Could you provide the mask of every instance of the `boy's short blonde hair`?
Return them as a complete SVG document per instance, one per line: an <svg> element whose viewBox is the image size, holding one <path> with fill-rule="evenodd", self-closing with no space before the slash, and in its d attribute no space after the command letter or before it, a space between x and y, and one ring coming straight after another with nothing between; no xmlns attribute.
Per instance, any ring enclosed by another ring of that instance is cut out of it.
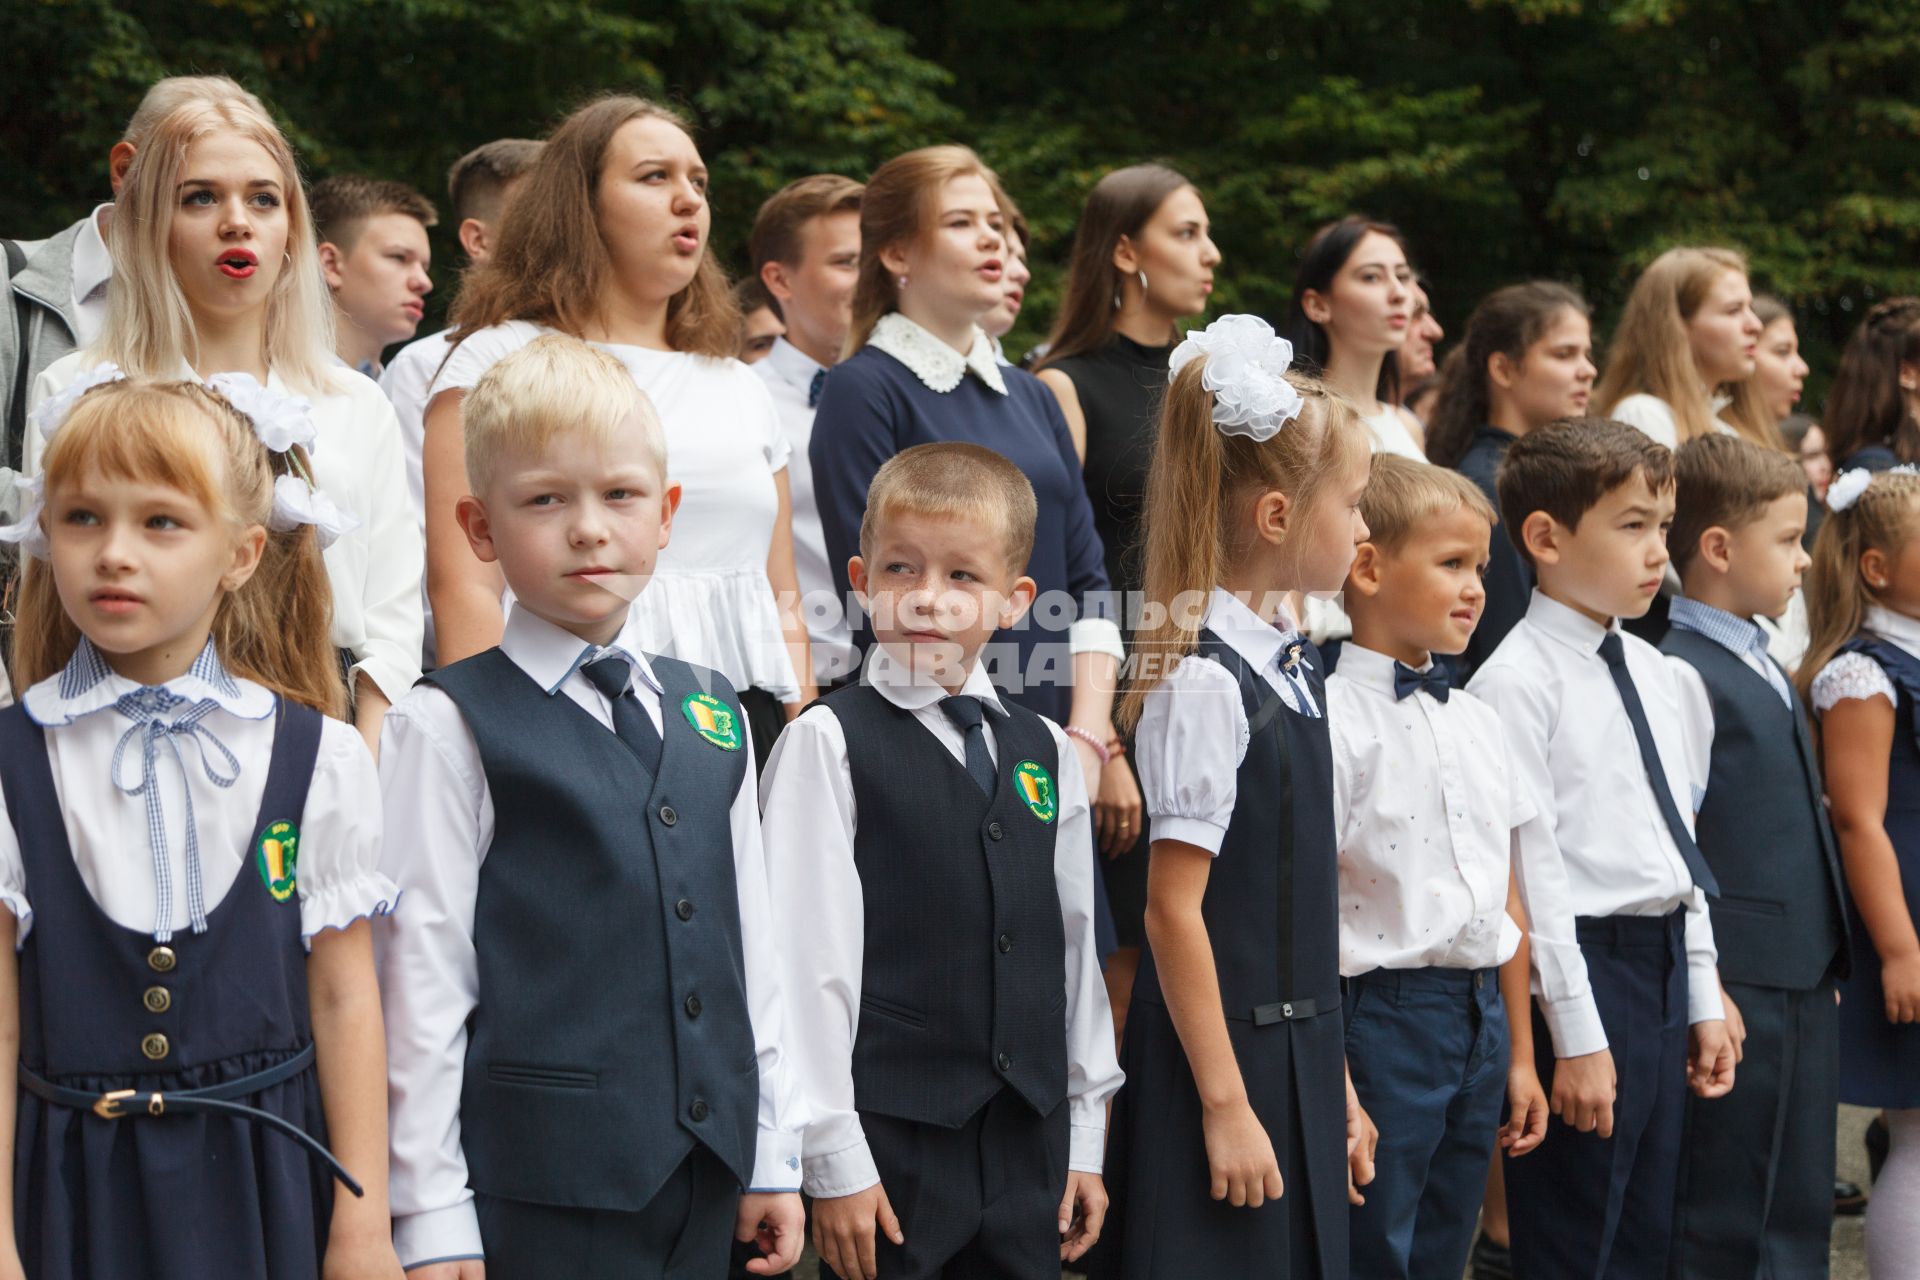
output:
<svg viewBox="0 0 1920 1280"><path fill-rule="evenodd" d="M949 442L913 446L894 456L879 469L869 487L867 504L860 529L861 555L870 557L879 526L888 518L903 513L948 518L978 518L1000 527L1007 564L1015 575L1023 573L1032 552L1038 501L1025 474L1003 455L979 445Z"/></svg>
<svg viewBox="0 0 1920 1280"><path fill-rule="evenodd" d="M578 339L559 334L546 334L495 363L478 381L462 403L466 465L471 491L482 496L494 478L501 459L510 452L543 453L560 435L578 433L602 443L631 416L638 420L650 456L663 480L667 476L664 432L651 402L618 359Z"/></svg>
<svg viewBox="0 0 1920 1280"><path fill-rule="evenodd" d="M1464 508L1487 521L1490 528L1498 522L1494 508L1477 485L1456 471L1397 455L1382 454L1374 456L1369 480L1361 499L1361 513L1370 533L1368 540L1382 551L1397 551L1425 519Z"/></svg>

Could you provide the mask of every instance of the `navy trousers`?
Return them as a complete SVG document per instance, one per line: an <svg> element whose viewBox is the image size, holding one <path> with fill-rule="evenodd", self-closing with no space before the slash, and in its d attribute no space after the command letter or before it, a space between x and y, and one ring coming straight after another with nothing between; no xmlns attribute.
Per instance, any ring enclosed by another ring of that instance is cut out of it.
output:
<svg viewBox="0 0 1920 1280"><path fill-rule="evenodd" d="M1495 970L1423 968L1411 970L1378 970L1348 981L1345 1003L1347 1060L1358 1098L1380 1131L1374 1183L1362 1190L1367 1203L1350 1208L1350 1275L1358 1280L1458 1280L1465 1267L1504 1106L1510 1035Z"/></svg>
<svg viewBox="0 0 1920 1280"><path fill-rule="evenodd" d="M476 1208L489 1280L716 1280L726 1274L740 1195L739 1185L724 1163L705 1148L697 1145L649 1203L639 1210L630 1212L549 1206L477 1195Z"/></svg>
<svg viewBox="0 0 1920 1280"><path fill-rule="evenodd" d="M1504 1161L1515 1273L1532 1280L1648 1280L1667 1274L1685 1115L1688 1018L1688 987L1681 910L1664 917L1580 918L1575 925L1617 1075L1613 1136L1604 1140L1551 1117L1546 1142L1523 1157ZM1551 1095L1555 1063L1549 1031L1536 1009L1534 1016L1536 1061L1542 1083Z"/></svg>
<svg viewBox="0 0 1920 1280"><path fill-rule="evenodd" d="M1734 1091L1716 1100L1689 1098L1671 1274L1674 1280L1775 1280L1828 1275L1832 1218L1831 1170L1835 1157L1835 1121L1838 1102L1838 1010L1830 980L1809 991L1793 991L1729 983L1724 986L1743 1014L1748 1033Z"/></svg>
<svg viewBox="0 0 1920 1280"><path fill-rule="evenodd" d="M877 1269L888 1280L1060 1280L1058 1209L1068 1181L1069 1107L1063 1102L1042 1118L1010 1089L1003 1089L958 1130L862 1112L860 1120L888 1199L899 1218L906 1244L898 1246L876 1231Z"/></svg>

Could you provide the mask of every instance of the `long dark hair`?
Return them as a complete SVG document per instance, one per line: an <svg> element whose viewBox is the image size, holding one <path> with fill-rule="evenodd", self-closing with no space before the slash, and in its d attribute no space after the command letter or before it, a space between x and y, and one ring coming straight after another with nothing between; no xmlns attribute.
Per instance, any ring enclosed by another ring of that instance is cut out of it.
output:
<svg viewBox="0 0 1920 1280"><path fill-rule="evenodd" d="M1453 466L1466 454L1475 429L1490 419L1489 363L1494 354L1503 354L1516 364L1566 310L1589 316L1589 307L1578 291L1557 282L1533 281L1504 287L1485 297L1470 315L1463 340L1445 364L1437 407L1427 427L1427 456L1436 465Z"/></svg>
<svg viewBox="0 0 1920 1280"><path fill-rule="evenodd" d="M1920 427L1908 407L1900 383L1900 365L1920 363L1920 298L1904 296L1885 300L1873 307L1844 348L1826 401L1822 424L1836 468L1862 448L1878 445L1889 446L1902 461L1920 461Z"/></svg>
<svg viewBox="0 0 1920 1280"><path fill-rule="evenodd" d="M1169 196L1192 185L1186 177L1168 166L1149 163L1125 167L1107 174L1090 190L1075 232L1066 287L1042 366L1099 348L1111 335L1121 289L1121 274L1112 259L1121 237L1136 239Z"/></svg>
<svg viewBox="0 0 1920 1280"><path fill-rule="evenodd" d="M1323 377L1330 354L1330 341L1324 328L1307 317L1302 302L1305 292L1329 293L1334 279L1349 260L1360 241L1371 232L1393 239L1406 253L1407 243L1396 226L1357 215L1351 215L1319 229L1309 242L1300 259L1287 316L1281 332L1293 345L1295 366L1317 377ZM1396 360L1390 358L1383 360L1375 395L1383 404L1399 403L1399 374Z"/></svg>

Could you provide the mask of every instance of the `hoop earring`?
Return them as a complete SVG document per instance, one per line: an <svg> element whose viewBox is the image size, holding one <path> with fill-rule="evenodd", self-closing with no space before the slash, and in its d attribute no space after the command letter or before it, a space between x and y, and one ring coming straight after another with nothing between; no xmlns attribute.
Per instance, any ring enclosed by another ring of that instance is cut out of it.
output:
<svg viewBox="0 0 1920 1280"><path fill-rule="evenodd" d="M1137 274L1143 297L1149 292L1149 285L1148 278L1144 270L1140 270Z"/></svg>
<svg viewBox="0 0 1920 1280"><path fill-rule="evenodd" d="M290 251L283 251L284 266L291 267L291 258Z"/></svg>

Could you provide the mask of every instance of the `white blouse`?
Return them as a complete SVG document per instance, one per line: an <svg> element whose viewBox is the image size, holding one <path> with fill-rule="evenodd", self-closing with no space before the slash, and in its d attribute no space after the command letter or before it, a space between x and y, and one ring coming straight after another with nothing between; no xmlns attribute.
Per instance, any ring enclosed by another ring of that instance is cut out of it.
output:
<svg viewBox="0 0 1920 1280"><path fill-rule="evenodd" d="M1898 697L1895 685L1882 667L1865 653L1846 653L1835 657L1816 675L1810 690L1816 712L1823 714L1838 702L1849 699L1866 700L1882 696L1897 707ZM1914 619L1877 605L1871 605L1866 612L1865 630L1920 659L1920 619Z"/></svg>
<svg viewBox="0 0 1920 1280"><path fill-rule="evenodd" d="M741 362L621 344L595 343L622 362L651 401L664 427L671 479L682 486L682 502L674 518L670 545L661 551L653 577L632 608L642 648L720 670L739 688L759 687L788 702L800 692L766 568L779 510L775 476L786 469L791 450L763 381ZM494 363L550 329L529 322L514 321L478 331L460 344L434 381L431 394L471 388Z"/></svg>
<svg viewBox="0 0 1920 1280"><path fill-rule="evenodd" d="M116 701L142 687L113 671L84 640L65 670L29 688L22 698L24 711L44 729L48 759L74 862L94 902L118 925L143 932L188 930L185 798L191 797L207 913L214 911L242 874L256 874L255 838L277 724L274 695L262 685L228 674L208 647L190 673L159 686L193 705L207 699L218 705L200 723L238 762L231 766L212 746L155 752L153 781L161 802L171 909L164 922L157 919L159 898L145 796L127 793L144 779L138 725L115 708ZM299 819L295 878L303 938L392 911L400 893L379 868L383 821L378 776L372 757L352 725L326 719L306 805ZM30 891L16 834L0 793L0 902L16 914L23 943L32 923ZM130 731L132 737L114 773L114 754ZM209 772L209 767L232 782L223 787Z"/></svg>
<svg viewBox="0 0 1920 1280"><path fill-rule="evenodd" d="M1400 409L1396 406L1383 404L1381 411L1373 415L1362 415L1362 421L1368 428L1372 443L1372 452L1394 454L1420 461L1427 460L1424 451L1415 440Z"/></svg>
<svg viewBox="0 0 1920 1280"><path fill-rule="evenodd" d="M1250 734L1237 676L1216 660L1192 653L1147 693L1135 737L1135 756L1154 839L1180 840L1218 855L1237 803L1237 772L1249 746ZM1282 672L1287 637L1297 629L1284 604L1278 606L1276 622L1270 624L1240 599L1216 586L1210 599L1205 625L1259 672L1290 709L1309 715L1321 714L1309 690Z"/></svg>
<svg viewBox="0 0 1920 1280"><path fill-rule="evenodd" d="M1678 448L1679 443L1677 419L1669 402L1649 393L1637 392L1624 397L1605 413L1605 417L1634 427L1652 439L1670 449ZM1716 415L1731 402L1728 397L1716 396L1709 399L1707 407L1715 430L1722 434L1737 435L1737 431Z"/></svg>
<svg viewBox="0 0 1920 1280"><path fill-rule="evenodd" d="M360 521L322 553L333 595L332 643L354 658L349 678L363 671L389 702L399 701L419 677L422 636L421 588L425 550L407 493L400 431L393 409L374 382L351 369L330 366L331 393L309 397L318 434L311 456L317 484L339 507ZM51 365L37 377L31 399L34 405L68 386L99 362L98 352L74 352ZM38 475L45 442L39 429L26 432L26 472ZM270 371L267 386L283 395L297 394ZM176 373L182 380L196 377L184 363Z"/></svg>

